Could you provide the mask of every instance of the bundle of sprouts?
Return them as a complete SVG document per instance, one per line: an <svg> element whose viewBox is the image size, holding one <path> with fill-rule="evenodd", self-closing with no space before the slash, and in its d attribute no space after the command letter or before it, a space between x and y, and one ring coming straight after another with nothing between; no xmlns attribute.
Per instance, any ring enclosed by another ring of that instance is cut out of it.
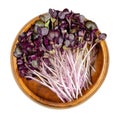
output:
<svg viewBox="0 0 120 120"><path fill-rule="evenodd" d="M35 21L35 23L26 31L22 33L18 36L18 41L15 48L14 55L17 61L17 67L19 74L22 78L26 78L28 80L32 80L38 82L38 83L47 87L55 93L59 97L62 102L70 102L74 100L83 95L82 91L88 89L92 85L91 76L91 71L95 71L94 65L95 61L98 51L97 44L102 40L106 39L106 34L98 32L99 31L95 23L91 21L86 19L84 16L79 14L80 13L75 13L66 9L62 11L55 10L53 9L49 9L49 12L45 14L39 16L39 19Z"/></svg>

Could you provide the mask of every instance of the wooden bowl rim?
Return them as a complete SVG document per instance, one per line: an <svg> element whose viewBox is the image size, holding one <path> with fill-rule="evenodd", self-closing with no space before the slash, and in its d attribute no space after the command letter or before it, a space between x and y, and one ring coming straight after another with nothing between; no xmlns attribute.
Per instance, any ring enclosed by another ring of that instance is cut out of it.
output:
<svg viewBox="0 0 120 120"><path fill-rule="evenodd" d="M103 68L102 68L100 76L99 76L97 81L94 85L87 93L87 94L84 95L78 99L71 102L65 103L57 103L46 100L41 98L36 95L30 90L28 89L22 80L23 79L19 79L19 82L17 76L16 77L16 73L13 66L14 66L13 61L14 63L13 57L14 59L13 52L15 47L15 43L16 45L18 35L24 31L28 30L29 26L32 26L30 25L34 24L35 21L39 19L39 16L38 16L34 18L25 24L22 28L18 33L13 43L11 51L10 59L11 63L11 67L13 75L18 85L26 95L33 99L35 101L39 103L41 103L47 106L59 108L64 108L74 106L84 102L85 101L93 95L99 88L103 82L106 76L108 70L109 62L109 56L108 49L107 45L105 41L101 41L100 44L103 54Z"/></svg>

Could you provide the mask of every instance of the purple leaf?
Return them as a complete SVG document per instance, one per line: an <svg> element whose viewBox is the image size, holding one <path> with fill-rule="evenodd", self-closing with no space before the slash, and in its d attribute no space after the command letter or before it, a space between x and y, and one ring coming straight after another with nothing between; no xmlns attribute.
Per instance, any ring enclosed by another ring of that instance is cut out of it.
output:
<svg viewBox="0 0 120 120"><path fill-rule="evenodd" d="M100 33L98 39L101 40L105 40L107 36L105 33L101 33L101 35Z"/></svg>
<svg viewBox="0 0 120 120"><path fill-rule="evenodd" d="M49 14L54 18L58 17L57 16L57 11L53 9L49 9Z"/></svg>
<svg viewBox="0 0 120 120"><path fill-rule="evenodd" d="M43 36L47 35L49 31L48 28L44 27L45 28L41 28L41 35Z"/></svg>

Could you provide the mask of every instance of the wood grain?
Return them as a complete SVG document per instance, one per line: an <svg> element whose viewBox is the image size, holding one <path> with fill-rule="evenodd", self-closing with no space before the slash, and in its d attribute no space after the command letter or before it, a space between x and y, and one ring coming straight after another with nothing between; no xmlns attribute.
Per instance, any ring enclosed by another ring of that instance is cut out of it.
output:
<svg viewBox="0 0 120 120"><path fill-rule="evenodd" d="M96 60L95 64L96 72L92 73L92 81L93 85L91 86L89 90L83 91L84 92L83 96L78 98L78 99L71 102L66 103L62 103L60 99L59 99L55 93L54 93L49 89L44 86L41 85L36 82L31 80L27 80L20 77L18 72L17 70L16 59L13 55L13 53L15 49L17 41L18 35L23 32L28 30L32 24L34 24L35 21L39 19L39 17L35 17L35 18L28 22L20 31L16 37L11 50L11 66L14 77L16 81L19 86L23 91L23 92L31 98L39 103L41 103L45 105L60 108L62 108L74 106L83 102L93 95L96 92L103 82L107 73L108 68L109 64L109 58L108 49L105 41L101 41L99 45L98 44L99 50L99 52L97 57Z"/></svg>

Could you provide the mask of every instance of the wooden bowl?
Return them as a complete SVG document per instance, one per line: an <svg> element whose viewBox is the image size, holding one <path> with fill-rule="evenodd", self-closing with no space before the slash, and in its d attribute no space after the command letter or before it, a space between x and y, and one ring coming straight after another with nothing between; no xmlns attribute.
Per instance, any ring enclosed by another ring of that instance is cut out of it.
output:
<svg viewBox="0 0 120 120"><path fill-rule="evenodd" d="M86 100L96 92L101 85L104 80L107 73L109 62L109 56L107 46L105 41L101 41L99 45L98 44L99 50L99 52L96 60L95 63L96 72L92 73L92 81L93 85L88 90L84 91L83 96L78 98L78 99L71 102L65 103L61 102L61 100L57 97L58 96L49 89L44 86L41 85L36 82L31 80L27 80L20 77L18 72L16 63L16 59L13 55L13 53L15 49L19 34L23 32L28 30L35 21L39 19L39 17L35 17L35 18L28 22L20 31L16 37L12 47L11 54L11 63L12 71L16 81L20 87L24 92L26 94L34 100L45 105L55 107L62 108L74 106L83 102Z"/></svg>

